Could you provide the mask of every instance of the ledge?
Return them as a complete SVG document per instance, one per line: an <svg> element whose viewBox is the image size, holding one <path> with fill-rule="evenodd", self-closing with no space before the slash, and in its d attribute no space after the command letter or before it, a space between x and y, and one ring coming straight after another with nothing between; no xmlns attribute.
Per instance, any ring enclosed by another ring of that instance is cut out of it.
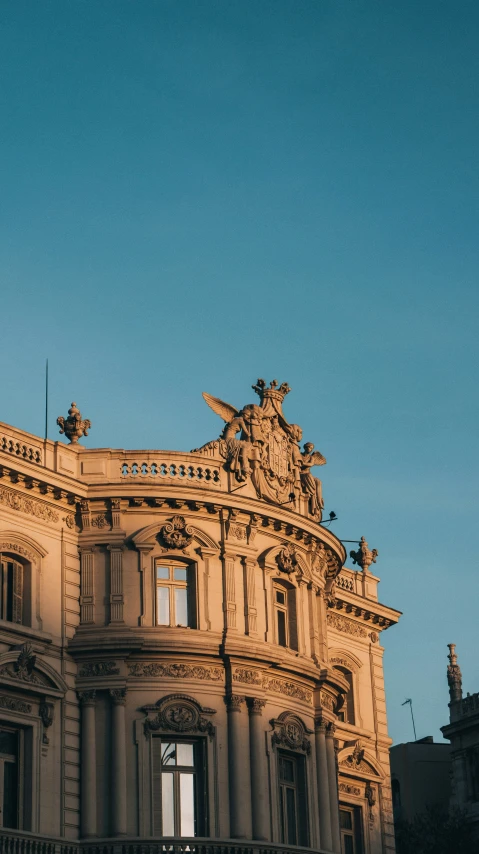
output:
<svg viewBox="0 0 479 854"><path fill-rule="evenodd" d="M8 635L12 634L15 636L14 643L18 643L18 636L22 636L26 640L36 640L48 644L53 643L53 638L51 634L38 629L34 629L30 627L0 619L0 635L6 634Z"/></svg>

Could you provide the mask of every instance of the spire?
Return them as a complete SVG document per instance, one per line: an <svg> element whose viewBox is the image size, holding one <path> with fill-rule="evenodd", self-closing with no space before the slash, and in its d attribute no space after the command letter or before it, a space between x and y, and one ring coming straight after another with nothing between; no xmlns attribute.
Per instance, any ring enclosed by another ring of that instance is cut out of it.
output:
<svg viewBox="0 0 479 854"><path fill-rule="evenodd" d="M457 656L455 652L456 644L448 644L449 651L448 658L450 663L447 668L447 679L449 687L450 701L454 702L462 699L462 674L459 666L457 663Z"/></svg>

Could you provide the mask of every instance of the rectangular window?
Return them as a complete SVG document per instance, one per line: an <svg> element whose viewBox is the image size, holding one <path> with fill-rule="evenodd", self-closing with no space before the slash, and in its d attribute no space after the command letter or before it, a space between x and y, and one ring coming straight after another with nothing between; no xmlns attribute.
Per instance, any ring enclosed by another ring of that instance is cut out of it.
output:
<svg viewBox="0 0 479 854"><path fill-rule="evenodd" d="M23 623L23 581L24 569L23 565L6 555L0 555L0 618L15 623Z"/></svg>
<svg viewBox="0 0 479 854"><path fill-rule="evenodd" d="M276 642L280 645L285 647L289 646L288 616L287 593L285 589L278 586L273 587L274 603Z"/></svg>
<svg viewBox="0 0 479 854"><path fill-rule="evenodd" d="M307 819L305 789L305 776L304 757L290 753L280 752L278 756L279 772L280 819L281 827L281 841L286 844L304 846L308 845Z"/></svg>
<svg viewBox="0 0 479 854"><path fill-rule="evenodd" d="M160 836L167 837L187 837L204 836L206 832L205 807L205 790L206 780L203 741L188 742L165 740L155 736L152 740L154 799L155 803L154 816L154 832Z"/></svg>
<svg viewBox="0 0 479 854"><path fill-rule="evenodd" d="M167 565L163 562L157 562L156 567L157 609L156 621L158 625L169 626L194 626L194 598L192 594L193 582L193 568L171 564Z"/></svg>
<svg viewBox="0 0 479 854"><path fill-rule="evenodd" d="M20 768L21 740L22 732L0 724L0 827L15 829L20 828L21 802L21 782Z"/></svg>
<svg viewBox="0 0 479 854"><path fill-rule="evenodd" d="M341 847L341 854L363 854L361 822L361 808L349 806L341 803L339 813L340 819Z"/></svg>

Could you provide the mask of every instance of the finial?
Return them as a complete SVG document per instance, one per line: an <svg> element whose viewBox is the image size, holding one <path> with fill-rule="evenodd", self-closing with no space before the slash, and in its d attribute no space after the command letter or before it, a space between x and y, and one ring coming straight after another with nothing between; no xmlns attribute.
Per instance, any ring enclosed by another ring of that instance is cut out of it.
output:
<svg viewBox="0 0 479 854"><path fill-rule="evenodd" d="M362 536L360 542L359 542L357 551L351 550L350 555L353 559L353 564L356 564L360 566L364 572L367 572L371 563L375 563L378 556L378 551L375 549L370 550L364 536Z"/></svg>
<svg viewBox="0 0 479 854"><path fill-rule="evenodd" d="M91 427L91 422L87 419L83 420L80 412L77 407L75 402L72 402L71 407L68 411L68 416L66 419L61 416L57 417L57 423L60 427L60 434L65 434L70 441L71 444L76 444L83 435L88 436L88 431Z"/></svg>
<svg viewBox="0 0 479 854"><path fill-rule="evenodd" d="M457 663L457 655L455 652L456 644L448 644L449 651L448 658L450 663L447 668L447 678L450 696L450 701L454 702L462 699L462 674L459 666Z"/></svg>

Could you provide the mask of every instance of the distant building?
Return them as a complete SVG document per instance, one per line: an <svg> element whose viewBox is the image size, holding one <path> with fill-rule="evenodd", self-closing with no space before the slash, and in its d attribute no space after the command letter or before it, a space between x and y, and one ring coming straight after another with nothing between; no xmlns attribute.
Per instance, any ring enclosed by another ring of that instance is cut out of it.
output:
<svg viewBox="0 0 479 854"><path fill-rule="evenodd" d="M308 443L300 450L301 428L287 422L281 408L288 386L258 381L259 405L248 404L241 410L205 394L208 404L227 422L221 436L193 452L81 448L77 441L90 427L73 403L68 418L57 419L70 444L42 439L0 423L0 847L4 852L129 854L195 851L204 854L287 854L288 850L342 854L393 854L394 840L381 634L399 619L399 612L377 601L378 578L369 571L378 554L362 539L352 557L359 570L345 568L346 547L322 521L321 483L310 469L327 461Z"/></svg>
<svg viewBox="0 0 479 854"><path fill-rule="evenodd" d="M451 742L452 782L451 803L466 809L471 818L477 825L477 833L479 837L479 693L462 695L462 676L455 651L455 644L449 644L449 664L447 670L450 698L450 723L441 728L443 735Z"/></svg>
<svg viewBox="0 0 479 854"><path fill-rule="evenodd" d="M391 780L394 818L395 822L400 819L412 821L417 814L424 812L428 806L439 805L447 809L451 792L450 776L451 764L451 748L449 744L434 743L432 735L414 742L404 743L393 746L390 751L391 763Z"/></svg>

